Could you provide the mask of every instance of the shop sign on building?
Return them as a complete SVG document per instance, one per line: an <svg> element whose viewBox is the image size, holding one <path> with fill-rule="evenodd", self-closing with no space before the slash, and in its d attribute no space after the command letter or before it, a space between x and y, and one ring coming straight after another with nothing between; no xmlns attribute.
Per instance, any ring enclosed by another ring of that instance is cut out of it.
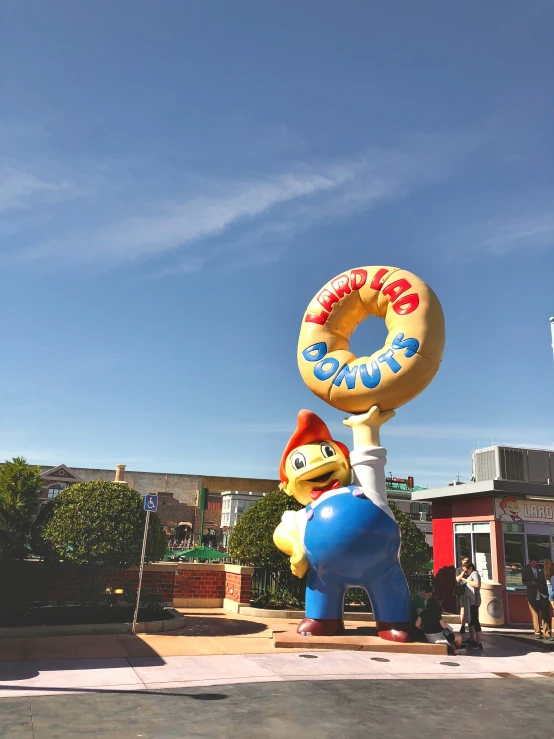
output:
<svg viewBox="0 0 554 739"><path fill-rule="evenodd" d="M542 523L554 523L554 499L550 502L529 500L512 496L506 496L503 498L495 498L495 518L500 521L514 523L523 523L527 522Z"/></svg>

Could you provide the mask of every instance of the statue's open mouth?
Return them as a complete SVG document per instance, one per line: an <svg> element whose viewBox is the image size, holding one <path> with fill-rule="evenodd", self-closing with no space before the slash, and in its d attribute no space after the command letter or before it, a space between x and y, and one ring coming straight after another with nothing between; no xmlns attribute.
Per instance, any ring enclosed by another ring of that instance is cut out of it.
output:
<svg viewBox="0 0 554 739"><path fill-rule="evenodd" d="M329 472L313 478L310 478L306 481L313 483L324 483L328 481L332 475L333 474L333 470L329 471Z"/></svg>

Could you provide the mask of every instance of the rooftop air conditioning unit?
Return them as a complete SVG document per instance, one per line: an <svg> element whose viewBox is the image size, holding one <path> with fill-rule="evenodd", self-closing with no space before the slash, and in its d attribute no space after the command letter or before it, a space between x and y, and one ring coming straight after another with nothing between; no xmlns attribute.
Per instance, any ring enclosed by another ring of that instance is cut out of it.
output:
<svg viewBox="0 0 554 739"><path fill-rule="evenodd" d="M554 452L547 450L517 448L500 446L496 446L477 450L473 452L473 479L477 482L492 480L500 480L546 484L551 484L551 480L554 479Z"/></svg>

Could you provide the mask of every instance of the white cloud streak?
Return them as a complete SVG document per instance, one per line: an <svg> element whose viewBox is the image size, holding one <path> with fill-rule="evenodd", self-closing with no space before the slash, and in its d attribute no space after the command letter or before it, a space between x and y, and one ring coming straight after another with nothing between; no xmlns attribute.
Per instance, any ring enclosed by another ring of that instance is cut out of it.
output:
<svg viewBox="0 0 554 739"><path fill-rule="evenodd" d="M83 227L64 226L64 219L58 219L56 232L45 230L46 236L31 240L33 245L19 250L14 259L75 266L86 263L108 268L124 263L158 259L174 253L175 264L151 270L154 276L197 272L208 262L226 255L231 262L237 258L232 253L265 242L285 241L319 221L346 217L407 195L413 190L446 177L480 144L480 136L460 134L451 136L408 136L397 149L368 151L349 161L313 164L295 163L283 172L231 179L216 176L193 181L184 175L179 186L174 180L167 188L155 187L156 197L146 190L144 181L127 181L129 166L119 173L115 165L103 192L96 177L95 186L80 202ZM72 187L66 180L56 184L27 173L22 169L6 180L3 202L11 207L29 206L43 198L72 193ZM80 172L76 182L87 181L86 172Z"/></svg>
<svg viewBox="0 0 554 739"><path fill-rule="evenodd" d="M479 427L435 424L431 425L394 425L393 421L382 429L383 438L434 440L451 440L470 441L473 448L495 445L501 445L530 448L554 448L554 441L551 429L521 428L513 430L506 428L493 427L489 428ZM266 424L250 423L218 427L218 430L240 434L259 435L290 435L294 429L291 423L278 422ZM331 423L327 425L333 435L340 436L350 432L344 425L337 423Z"/></svg>
<svg viewBox="0 0 554 739"><path fill-rule="evenodd" d="M489 224L488 229L490 233L483 239L482 244L485 250L494 255L502 256L514 250L543 248L554 246L554 212L533 217L512 218Z"/></svg>
<svg viewBox="0 0 554 739"><path fill-rule="evenodd" d="M68 196L74 197L77 191L71 183L65 180L58 183L52 182L42 179L31 171L27 171L10 166L2 166L0 170L0 212L5 212L15 209L32 207L34 203L41 200Z"/></svg>
<svg viewBox="0 0 554 739"><path fill-rule="evenodd" d="M220 195L195 197L180 204L168 204L156 215L128 219L107 230L104 235L112 256L122 261L164 252L184 244L219 233L234 223L260 216L280 204L337 188L353 176L354 167L339 167L320 173L290 174L267 180L231 183L225 188L226 192Z"/></svg>

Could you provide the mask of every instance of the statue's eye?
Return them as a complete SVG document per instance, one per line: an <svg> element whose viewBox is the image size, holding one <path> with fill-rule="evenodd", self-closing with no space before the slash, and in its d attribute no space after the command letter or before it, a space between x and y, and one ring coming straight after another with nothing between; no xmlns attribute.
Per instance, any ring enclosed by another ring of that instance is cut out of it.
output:
<svg viewBox="0 0 554 739"><path fill-rule="evenodd" d="M321 451L324 457L330 457L335 456L336 452L332 445L328 443L324 443L322 444L321 445Z"/></svg>
<svg viewBox="0 0 554 739"><path fill-rule="evenodd" d="M301 452L297 452L293 454L291 459L291 463L294 469L299 470L306 466L306 460L304 456Z"/></svg>

